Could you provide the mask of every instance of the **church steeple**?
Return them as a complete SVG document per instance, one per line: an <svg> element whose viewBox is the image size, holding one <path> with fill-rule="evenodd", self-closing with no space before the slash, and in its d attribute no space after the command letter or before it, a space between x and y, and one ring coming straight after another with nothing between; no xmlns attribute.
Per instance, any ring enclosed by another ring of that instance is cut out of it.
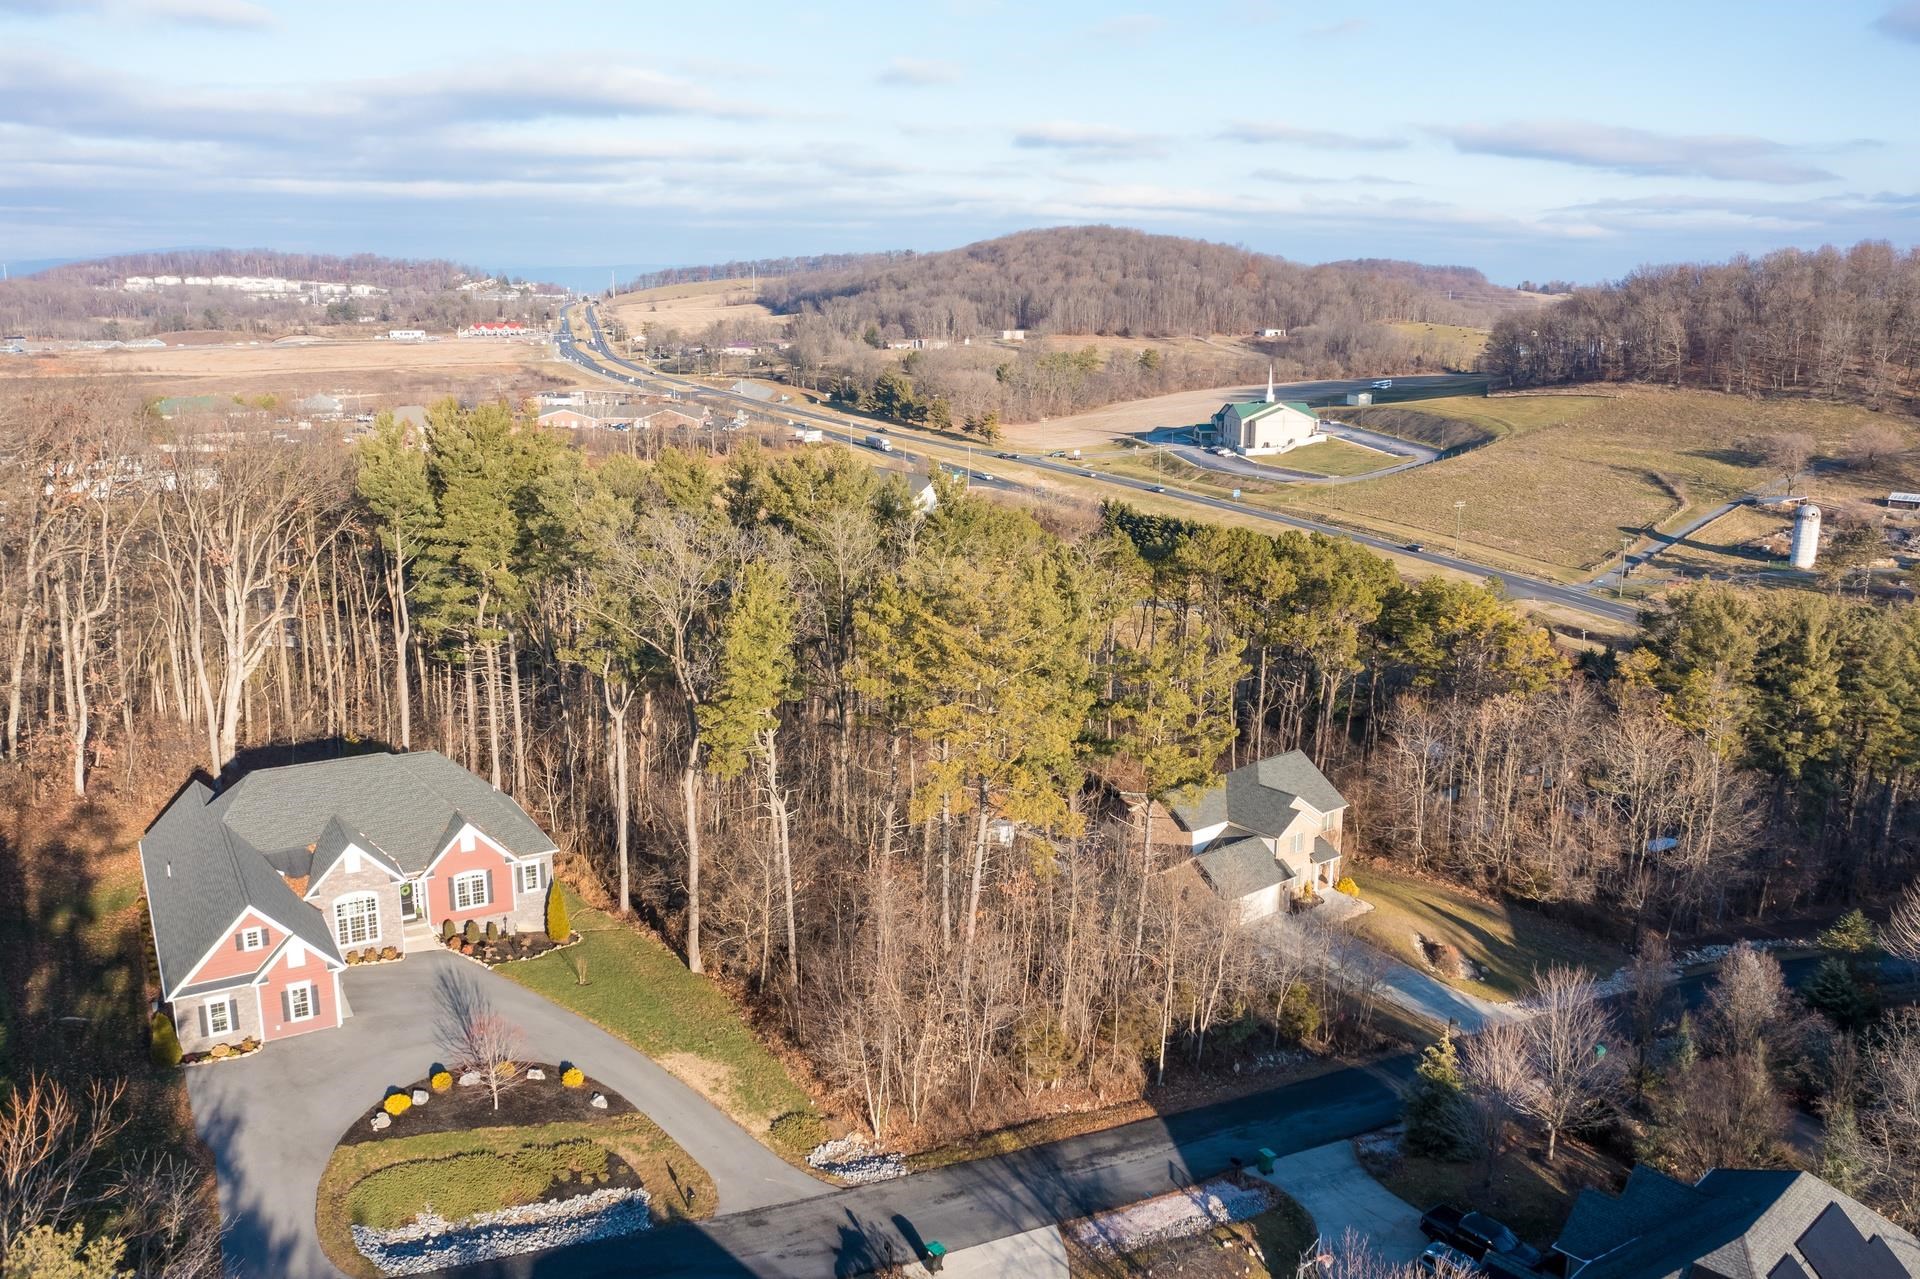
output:
<svg viewBox="0 0 1920 1279"><path fill-rule="evenodd" d="M1268 379L1265 397L1265 402L1270 404L1275 402L1274 368L1270 361Z"/></svg>

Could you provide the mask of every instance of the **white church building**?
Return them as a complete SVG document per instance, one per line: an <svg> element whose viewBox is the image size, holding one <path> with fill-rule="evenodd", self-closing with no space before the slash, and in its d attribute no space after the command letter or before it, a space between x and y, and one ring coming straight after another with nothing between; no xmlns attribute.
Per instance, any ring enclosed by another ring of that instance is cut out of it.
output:
<svg viewBox="0 0 1920 1279"><path fill-rule="evenodd" d="M1303 402L1276 400L1271 367L1265 400L1226 403L1211 418L1210 426L1204 433L1209 443L1230 448L1240 455L1249 456L1289 452L1295 448L1318 443L1328 438L1320 429L1319 422L1312 409Z"/></svg>

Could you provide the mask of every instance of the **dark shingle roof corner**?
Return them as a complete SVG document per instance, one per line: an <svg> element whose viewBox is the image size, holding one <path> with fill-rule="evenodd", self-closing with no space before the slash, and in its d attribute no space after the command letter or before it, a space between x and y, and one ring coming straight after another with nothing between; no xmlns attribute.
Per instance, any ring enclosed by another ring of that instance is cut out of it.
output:
<svg viewBox="0 0 1920 1279"><path fill-rule="evenodd" d="M1347 801L1305 753L1298 749L1251 764L1257 771L1261 784L1299 797L1318 812L1325 813L1347 808Z"/></svg>
<svg viewBox="0 0 1920 1279"><path fill-rule="evenodd" d="M1698 1190L1645 1165L1636 1165L1618 1196L1590 1188L1581 1190L1553 1248L1577 1260L1591 1261L1612 1252L1672 1219L1698 1207L1703 1200Z"/></svg>
<svg viewBox="0 0 1920 1279"><path fill-rule="evenodd" d="M331 817L316 843L312 854L309 885L317 885L324 876L340 859L350 847L356 847L396 877L405 878L405 873L392 858L364 833L350 829L339 817Z"/></svg>
<svg viewBox="0 0 1920 1279"><path fill-rule="evenodd" d="M1189 800L1173 805L1172 813L1182 828L1191 832L1228 822L1266 835L1278 835L1293 820L1300 802L1322 814L1347 808L1346 800L1303 751L1295 750L1239 767Z"/></svg>

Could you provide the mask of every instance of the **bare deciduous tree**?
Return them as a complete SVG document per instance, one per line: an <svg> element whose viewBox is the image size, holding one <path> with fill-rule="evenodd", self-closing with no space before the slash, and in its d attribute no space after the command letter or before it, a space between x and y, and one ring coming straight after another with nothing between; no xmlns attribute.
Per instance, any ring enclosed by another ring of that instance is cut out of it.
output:
<svg viewBox="0 0 1920 1279"><path fill-rule="evenodd" d="M1553 1162L1561 1134L1591 1122L1604 1113L1618 1092L1620 1077L1619 1062L1606 1051L1614 1030L1611 1018L1599 1002L1593 980L1578 970L1556 966L1540 977L1530 1005L1531 1015L1521 1023L1533 1086L1520 1095L1521 1108L1544 1127L1547 1137L1547 1161Z"/></svg>
<svg viewBox="0 0 1920 1279"><path fill-rule="evenodd" d="M125 1095L124 1082L91 1081L80 1093L49 1077L31 1073L0 1102L0 1256L7 1251L16 1235L40 1225L62 1230L99 1201L103 1192L96 1182L114 1142L129 1121L121 1105Z"/></svg>
<svg viewBox="0 0 1920 1279"><path fill-rule="evenodd" d="M458 1070L479 1074L481 1085L488 1089L493 1109L498 1110L501 1096L524 1076L520 1065L524 1058L524 1038L518 1026L502 1014L487 1008L479 1008L470 1012L460 1023L455 1064Z"/></svg>
<svg viewBox="0 0 1920 1279"><path fill-rule="evenodd" d="M1888 922L1882 933L1883 944L1890 953L1920 963L1920 880L1916 880L1905 891L1891 914Z"/></svg>

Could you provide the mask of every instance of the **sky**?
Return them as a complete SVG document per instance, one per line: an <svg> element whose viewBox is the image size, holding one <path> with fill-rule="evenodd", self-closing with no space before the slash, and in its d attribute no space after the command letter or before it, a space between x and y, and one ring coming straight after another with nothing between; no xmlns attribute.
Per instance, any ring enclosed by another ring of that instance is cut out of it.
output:
<svg viewBox="0 0 1920 1279"><path fill-rule="evenodd" d="M0 0L0 262L22 262L175 247L249 247L452 259L494 270L596 279L649 266L824 252L947 248L1022 228L1098 222L1208 238L1306 262L1380 256L1479 267L1497 282L1615 279L1639 265L1880 238L1908 248L1920 238L1920 0L1612 0L1608 3L1196 0L1175 4L946 0L868 4L381 0Z"/></svg>

